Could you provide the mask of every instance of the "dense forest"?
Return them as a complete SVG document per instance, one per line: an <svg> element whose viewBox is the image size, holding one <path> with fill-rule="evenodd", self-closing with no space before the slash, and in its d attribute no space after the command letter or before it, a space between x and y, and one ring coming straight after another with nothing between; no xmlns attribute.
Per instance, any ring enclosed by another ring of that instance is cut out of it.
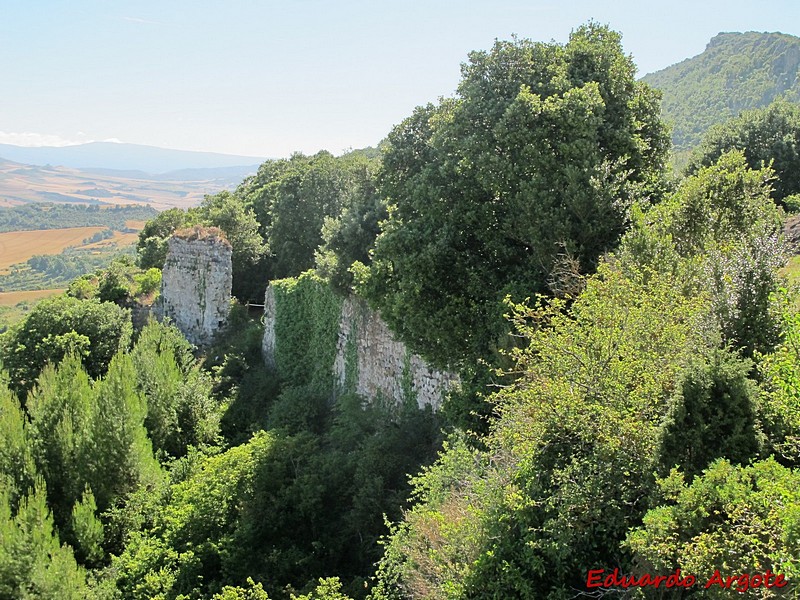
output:
<svg viewBox="0 0 800 600"><path fill-rule="evenodd" d="M592 22L575 30L566 45L515 38L469 56L454 96L416 109L374 149L267 161L235 190L207 197L197 209L162 211L141 230L136 258L74 281L65 295L42 302L0 339L0 598L277 600L565 598L615 592L638 598L670 595L721 598L745 589L759 597L797 596L800 565L800 296L782 270L791 251L783 238L784 220L800 208L800 108L784 100L740 115L708 132L681 174L669 171L670 131L661 118L659 92L638 79L618 33ZM228 328L210 348L194 348L167 322L132 328L131 307L156 295L169 239L176 230L199 224L221 228L233 247L233 304ZM401 404L360 397L347 385L337 386L326 366L335 349L336 314L344 295L363 296L403 342L433 365L460 373L460 383L437 412L419 408L411 392ZM269 369L261 356L262 325L240 305L262 300L268 283L297 310L279 326L288 340ZM685 588L664 589L679 568Z"/></svg>

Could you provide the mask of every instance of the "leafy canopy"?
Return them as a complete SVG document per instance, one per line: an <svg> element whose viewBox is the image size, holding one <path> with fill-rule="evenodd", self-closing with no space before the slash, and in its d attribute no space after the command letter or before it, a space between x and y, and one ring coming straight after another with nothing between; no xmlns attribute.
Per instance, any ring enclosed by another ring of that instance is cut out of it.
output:
<svg viewBox="0 0 800 600"><path fill-rule="evenodd" d="M403 341L438 365L446 365L490 354L505 331L502 300L509 293L520 299L545 290L555 263L565 255L576 259L584 272L593 269L600 254L614 246L625 227L627 209L635 201L657 193L669 139L658 118L657 93L635 80L633 61L621 51L620 35L594 23L575 30L566 46L519 40L497 42L491 51L471 53L455 99L419 108L390 134L379 188L389 201L389 216L376 243L372 268L360 270L361 290Z"/></svg>
<svg viewBox="0 0 800 600"><path fill-rule="evenodd" d="M775 172L773 199L781 205L787 196L800 193L800 106L781 99L765 107L742 112L739 116L710 129L692 156L686 171L691 174L717 161L723 153L733 150L739 150L743 152L749 167L755 170L770 166Z"/></svg>
<svg viewBox="0 0 800 600"><path fill-rule="evenodd" d="M97 378L105 373L114 355L121 349L126 349L130 341L132 330L130 311L111 303L62 296L40 302L23 321L0 337L0 358L10 376L11 386L20 396L32 388L39 374L47 363L57 363L70 353L79 356L90 377Z"/></svg>

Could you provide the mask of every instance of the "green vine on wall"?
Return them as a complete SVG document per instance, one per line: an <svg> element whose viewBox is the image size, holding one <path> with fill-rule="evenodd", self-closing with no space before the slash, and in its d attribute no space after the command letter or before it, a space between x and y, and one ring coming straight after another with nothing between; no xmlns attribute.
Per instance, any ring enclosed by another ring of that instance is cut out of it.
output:
<svg viewBox="0 0 800 600"><path fill-rule="evenodd" d="M359 375L357 338L359 318L355 318L351 324L348 338L344 350L344 370L345 374L344 387L344 392L350 394L355 394Z"/></svg>
<svg viewBox="0 0 800 600"><path fill-rule="evenodd" d="M335 385L333 369L337 346L342 303L342 299L334 293L328 284L309 270L296 278L290 278L271 282L275 296L275 363L280 379L293 386L308 386L313 390L325 395L332 394Z"/></svg>
<svg viewBox="0 0 800 600"><path fill-rule="evenodd" d="M407 406L417 407L417 394L414 389L412 369L411 368L411 360L412 354L407 348L406 350L403 362L403 369L400 383L403 397L403 403Z"/></svg>

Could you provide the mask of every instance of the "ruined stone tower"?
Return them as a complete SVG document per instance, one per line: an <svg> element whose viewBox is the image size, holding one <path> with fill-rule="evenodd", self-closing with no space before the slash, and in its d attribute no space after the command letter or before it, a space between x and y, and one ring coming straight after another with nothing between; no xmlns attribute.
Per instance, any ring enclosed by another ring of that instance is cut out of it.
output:
<svg viewBox="0 0 800 600"><path fill-rule="evenodd" d="M230 309L232 278L231 246L219 228L196 227L176 232L168 243L168 253L162 273L162 282L159 315L172 321L191 343L200 346L209 344L215 335L226 323Z"/></svg>

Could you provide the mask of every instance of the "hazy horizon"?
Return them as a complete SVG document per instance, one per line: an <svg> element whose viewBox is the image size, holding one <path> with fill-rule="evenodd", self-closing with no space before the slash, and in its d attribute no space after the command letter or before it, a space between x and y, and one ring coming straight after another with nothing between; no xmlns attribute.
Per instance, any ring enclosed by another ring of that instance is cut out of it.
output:
<svg viewBox="0 0 800 600"><path fill-rule="evenodd" d="M562 5L544 1L502 0L496 1L370 3L365 0L274 2L235 0L226 3L180 0L174 2L79 0L69 3L47 0L36 3L10 3L0 24L0 46L4 58L0 71L7 85L0 122L0 143L34 147L109 141L180 150L260 157L286 157L297 151L309 154L325 148L335 154L376 144L416 107L453 94L469 51L488 49L495 39L508 39L513 34L536 40L565 42L571 30L592 19L622 32L625 51L632 54L642 76L699 54L713 36L722 31L774 31L800 35L800 6L789 0L768 0L756 6L743 1L692 3L685 0L655 5L627 0L607 5L582 0Z"/></svg>

